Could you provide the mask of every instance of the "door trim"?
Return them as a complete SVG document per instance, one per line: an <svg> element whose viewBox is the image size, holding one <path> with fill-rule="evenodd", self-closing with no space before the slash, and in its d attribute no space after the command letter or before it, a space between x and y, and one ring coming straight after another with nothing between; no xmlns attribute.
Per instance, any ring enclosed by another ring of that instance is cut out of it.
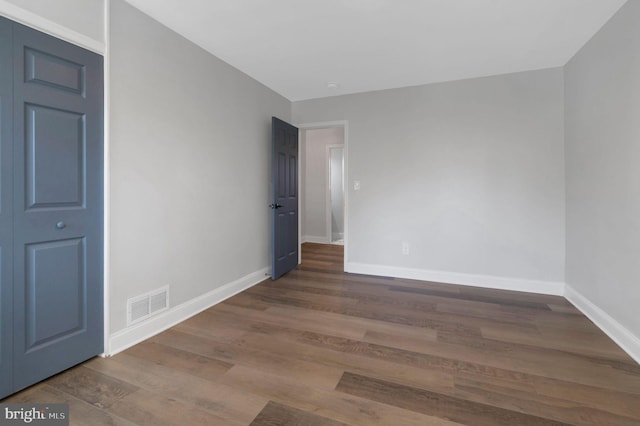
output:
<svg viewBox="0 0 640 426"><path fill-rule="evenodd" d="M110 111L110 28L110 12L111 0L104 0L104 40L103 69L104 81L103 108L104 112L103 121L103 160L104 164L103 187L104 195L103 206L103 245L103 299L104 329L103 333L104 341L104 352L99 356L104 357L110 356L111 352L110 319L110 216Z"/></svg>
<svg viewBox="0 0 640 426"><path fill-rule="evenodd" d="M344 162L343 179L345 188L344 193L344 259L343 263L346 268L348 262L349 232L349 176L349 124L348 120L339 120L335 121L304 123L296 123L295 126L299 128L299 141L303 141L305 130L329 128L343 128L344 134ZM305 165L302 159L303 155L299 155L298 164L298 182L302 193L303 189L301 178L305 172ZM301 221L303 213L299 214L299 235L298 239L299 243L299 262L301 262L302 227ZM301 202L304 197L298 196L299 212L303 212Z"/></svg>
<svg viewBox="0 0 640 426"><path fill-rule="evenodd" d="M37 14L22 8L6 0L0 0L0 15L1 15L11 20L73 44L99 54L104 55L106 49L105 42L97 40L43 17Z"/></svg>

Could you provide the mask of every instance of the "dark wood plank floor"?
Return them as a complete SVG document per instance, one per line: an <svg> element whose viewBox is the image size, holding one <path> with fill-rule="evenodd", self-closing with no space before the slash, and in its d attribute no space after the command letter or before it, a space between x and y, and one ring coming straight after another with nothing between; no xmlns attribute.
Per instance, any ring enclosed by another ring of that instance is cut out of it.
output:
<svg viewBox="0 0 640 426"><path fill-rule="evenodd" d="M169 425L493 425L556 425L561 424L640 425L640 367L562 297L546 296L406 280L346 274L342 272L342 246L304 244L302 265L276 282L266 281L110 359L96 358L11 397L2 402L69 402L72 424Z"/></svg>

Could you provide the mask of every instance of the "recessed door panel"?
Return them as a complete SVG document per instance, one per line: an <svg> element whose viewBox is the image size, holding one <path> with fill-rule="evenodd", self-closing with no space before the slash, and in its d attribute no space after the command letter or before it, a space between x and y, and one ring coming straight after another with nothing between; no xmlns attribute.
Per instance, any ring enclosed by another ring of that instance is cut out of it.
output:
<svg viewBox="0 0 640 426"><path fill-rule="evenodd" d="M26 188L28 204L26 208L77 207L83 206L84 174L85 118L84 114L36 105L25 105Z"/></svg>
<svg viewBox="0 0 640 426"><path fill-rule="evenodd" d="M296 211L289 211L287 215L288 222L286 227L290 230L286 236L286 250L287 256L294 256L297 258L298 242L297 236L298 218ZM295 230L295 234L292 233L291 230ZM297 264L297 259L296 263Z"/></svg>
<svg viewBox="0 0 640 426"><path fill-rule="evenodd" d="M278 212L276 218L276 226L282 230L280 235L276 242L275 250L276 252L276 261L282 261L286 259L287 253L286 247L287 243L287 238L285 238L287 231L288 222L287 219L287 214Z"/></svg>
<svg viewBox="0 0 640 426"><path fill-rule="evenodd" d="M293 198L297 198L298 189L297 186L298 173L297 172L297 155L289 155L288 160L289 164L288 165L288 172L287 193L288 197Z"/></svg>
<svg viewBox="0 0 640 426"><path fill-rule="evenodd" d="M25 48L24 57L24 62L25 82L45 85L60 90L66 91L80 95L84 94L85 78L85 66L72 62L60 57L35 50L29 48Z"/></svg>
<svg viewBox="0 0 640 426"><path fill-rule="evenodd" d="M86 283L84 271L85 267L85 260L84 239L73 239L71 240L31 244L27 245L26 274L26 303L25 310L26 316L27 342L26 353L50 343L59 340L84 329L86 325L85 303Z"/></svg>
<svg viewBox="0 0 640 426"><path fill-rule="evenodd" d="M286 195L287 173L286 163L287 159L286 154L282 153L278 153L278 157L277 162L278 163L277 170L278 171L277 178L277 192L278 190L277 197L280 198L284 198Z"/></svg>

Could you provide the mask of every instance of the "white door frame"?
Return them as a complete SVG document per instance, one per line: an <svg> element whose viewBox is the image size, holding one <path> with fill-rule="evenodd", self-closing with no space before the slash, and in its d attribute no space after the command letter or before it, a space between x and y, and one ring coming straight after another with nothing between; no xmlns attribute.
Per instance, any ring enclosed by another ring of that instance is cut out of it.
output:
<svg viewBox="0 0 640 426"><path fill-rule="evenodd" d="M330 128L342 128L344 135L344 160L343 180L345 188L344 193L344 266L346 266L348 261L348 245L349 240L348 236L349 208L348 197L349 193L348 164L349 153L348 144L348 120L339 120L337 121L315 122L311 123L293 124L297 126L300 132L299 137L299 141L305 141L304 134L306 130ZM299 264L301 261L301 243L302 239L301 230L301 221L303 209L301 202L303 198L299 196L299 223L298 242ZM299 155L298 164L298 189L302 192L302 176L305 171L305 166L302 160L302 155ZM300 154L304 150L299 150Z"/></svg>
<svg viewBox="0 0 640 426"><path fill-rule="evenodd" d="M325 203L326 211L326 233L329 243L333 242L332 223L331 219L332 217L332 181L331 150L339 148L343 150L343 162L342 179L343 195L345 191L344 176L344 144L332 144L326 146L325 158L327 162L326 167L326 193L325 195L326 199ZM344 202L342 214L344 224Z"/></svg>

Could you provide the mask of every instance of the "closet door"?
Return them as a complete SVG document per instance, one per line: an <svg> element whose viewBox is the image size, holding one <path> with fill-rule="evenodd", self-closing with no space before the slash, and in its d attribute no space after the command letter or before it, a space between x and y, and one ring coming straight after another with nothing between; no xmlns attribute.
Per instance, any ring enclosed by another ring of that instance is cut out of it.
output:
<svg viewBox="0 0 640 426"><path fill-rule="evenodd" d="M103 72L101 56L18 24L13 23L13 138L14 142L13 163L13 228L14 250L13 268L14 392L103 352Z"/></svg>
<svg viewBox="0 0 640 426"><path fill-rule="evenodd" d="M12 209L12 175L12 88L13 84L12 69L12 31L11 22L0 17L0 397L9 393L13 386L12 372L13 332L12 293L13 244L12 239L13 230Z"/></svg>

